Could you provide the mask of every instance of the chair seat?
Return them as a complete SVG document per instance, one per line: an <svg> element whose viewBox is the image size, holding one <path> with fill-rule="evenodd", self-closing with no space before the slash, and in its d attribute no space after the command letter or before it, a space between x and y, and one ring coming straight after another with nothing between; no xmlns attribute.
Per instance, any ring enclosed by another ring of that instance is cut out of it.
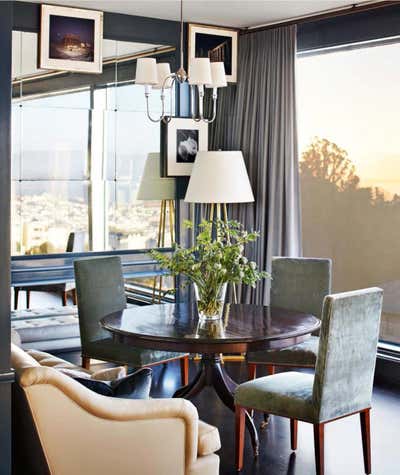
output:
<svg viewBox="0 0 400 475"><path fill-rule="evenodd" d="M299 344L288 347L280 350L276 350L255 352L251 352L247 354L247 361L250 363L258 363L297 366L302 367L307 366L314 367L315 365L318 352L319 342L319 337L315 336L311 336L306 340Z"/></svg>
<svg viewBox="0 0 400 475"><path fill-rule="evenodd" d="M213 453L217 451L221 448L221 443L218 429L215 427L204 422L199 419L198 428L198 456L205 456Z"/></svg>
<svg viewBox="0 0 400 475"><path fill-rule="evenodd" d="M299 419L309 422L314 422L314 408L312 402L313 387L314 379L313 375L306 374L295 372L286 372L270 376L263 377L241 384L237 389L235 393L235 404L248 408L252 408L263 412L282 416L290 418Z"/></svg>
<svg viewBox="0 0 400 475"><path fill-rule="evenodd" d="M85 345L84 356L101 360L113 362L120 364L127 364L133 367L140 367L159 363L165 361L171 360L184 357L187 354L173 352L150 350L116 343L110 338L95 341Z"/></svg>

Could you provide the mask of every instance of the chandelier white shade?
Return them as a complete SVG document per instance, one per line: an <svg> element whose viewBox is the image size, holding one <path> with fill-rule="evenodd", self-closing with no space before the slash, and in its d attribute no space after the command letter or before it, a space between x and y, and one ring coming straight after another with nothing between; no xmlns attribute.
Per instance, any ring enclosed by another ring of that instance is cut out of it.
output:
<svg viewBox="0 0 400 475"><path fill-rule="evenodd" d="M185 198L185 202L198 203L239 203L254 202L254 197L241 150L240 151L210 151L206 152L198 151L196 157Z"/></svg>
<svg viewBox="0 0 400 475"><path fill-rule="evenodd" d="M152 86L153 85L157 85L158 81L157 66L156 60L153 58L139 58L137 60L135 84L146 85Z"/></svg>
<svg viewBox="0 0 400 475"><path fill-rule="evenodd" d="M190 66L191 74L188 80L190 85L201 85L212 84L211 65L209 58L191 58L190 62Z"/></svg>
<svg viewBox="0 0 400 475"><path fill-rule="evenodd" d="M137 196L137 200L175 200L175 178L164 178L160 177L160 157L159 153L150 153L146 161L143 174L139 186Z"/></svg>
<svg viewBox="0 0 400 475"><path fill-rule="evenodd" d="M156 85L152 87L155 89L169 89L173 86L172 85L173 82L171 77L171 72L169 63L157 63L157 77L158 81Z"/></svg>
<svg viewBox="0 0 400 475"><path fill-rule="evenodd" d="M225 71L224 64L223 62L212 62L211 64L210 62L211 72L211 80L212 78L211 84L207 82L206 87L209 88L214 88L227 87L227 83Z"/></svg>

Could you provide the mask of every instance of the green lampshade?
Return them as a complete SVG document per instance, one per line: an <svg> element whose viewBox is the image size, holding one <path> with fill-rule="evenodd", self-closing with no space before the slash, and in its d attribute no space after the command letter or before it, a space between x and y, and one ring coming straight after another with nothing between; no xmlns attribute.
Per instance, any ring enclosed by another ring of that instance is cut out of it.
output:
<svg viewBox="0 0 400 475"><path fill-rule="evenodd" d="M175 178L164 178L160 177L160 153L150 153L146 161L143 174L140 183L137 195L137 200L174 200L176 196L175 189Z"/></svg>

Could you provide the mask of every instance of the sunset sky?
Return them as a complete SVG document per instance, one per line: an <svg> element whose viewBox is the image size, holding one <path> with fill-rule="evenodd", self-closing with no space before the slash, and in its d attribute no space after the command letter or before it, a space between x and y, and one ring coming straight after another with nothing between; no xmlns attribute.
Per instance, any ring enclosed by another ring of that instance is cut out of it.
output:
<svg viewBox="0 0 400 475"><path fill-rule="evenodd" d="M304 57L298 60L297 65L299 144L300 152L317 136L328 139L347 151L350 159L356 165L356 171L361 179L361 186L379 186L391 194L400 192L400 43L396 44L365 48Z"/></svg>

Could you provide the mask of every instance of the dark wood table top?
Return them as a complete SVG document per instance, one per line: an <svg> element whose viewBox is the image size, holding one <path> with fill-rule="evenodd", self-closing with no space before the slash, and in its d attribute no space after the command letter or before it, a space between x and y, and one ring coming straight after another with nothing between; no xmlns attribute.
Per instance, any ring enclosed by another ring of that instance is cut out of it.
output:
<svg viewBox="0 0 400 475"><path fill-rule="evenodd" d="M224 308L224 315L221 320L205 323L199 320L195 304L163 304L129 308L106 316L102 319L101 323L104 328L112 333L115 340L124 343L145 348L172 351L208 353L231 353L283 348L303 341L320 326L320 320L311 314L307 314L294 310L273 307L241 304L227 304Z"/></svg>

